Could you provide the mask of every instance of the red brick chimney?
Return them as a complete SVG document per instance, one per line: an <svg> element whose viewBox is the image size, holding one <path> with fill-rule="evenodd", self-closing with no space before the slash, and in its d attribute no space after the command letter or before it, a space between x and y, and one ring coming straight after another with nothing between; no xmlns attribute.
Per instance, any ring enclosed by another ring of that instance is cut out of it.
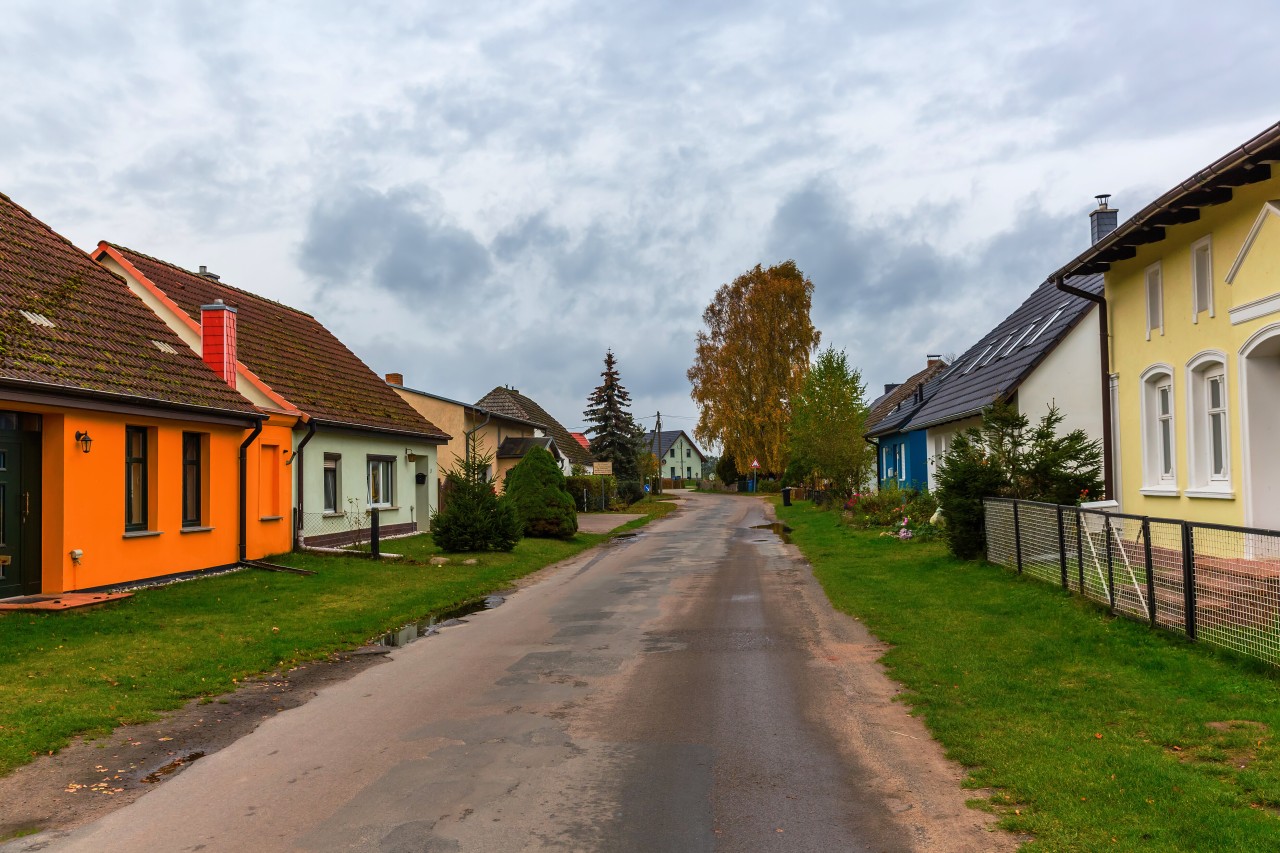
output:
<svg viewBox="0 0 1280 853"><path fill-rule="evenodd" d="M391 385L402 386L404 385L403 376L401 373L387 373L385 376L386 383Z"/></svg>
<svg viewBox="0 0 1280 853"><path fill-rule="evenodd" d="M222 299L217 299L213 304L201 306L201 333L203 361L224 381L234 389L237 383L236 309L224 304Z"/></svg>

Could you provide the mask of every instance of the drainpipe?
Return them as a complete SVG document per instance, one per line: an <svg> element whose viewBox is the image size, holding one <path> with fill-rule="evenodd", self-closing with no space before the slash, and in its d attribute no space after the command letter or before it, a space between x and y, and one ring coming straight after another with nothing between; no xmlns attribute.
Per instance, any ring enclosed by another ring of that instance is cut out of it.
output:
<svg viewBox="0 0 1280 853"><path fill-rule="evenodd" d="M1112 423L1111 388L1109 364L1109 337L1107 303L1104 296L1088 292L1068 285L1062 276L1057 276L1053 279L1056 289L1094 303L1098 306L1099 316L1099 335L1102 405L1103 476L1105 497L1109 500L1118 500L1113 488Z"/></svg>
<svg viewBox="0 0 1280 853"><path fill-rule="evenodd" d="M472 444L470 440L472 435L489 423L493 414L486 410L485 412L486 416L484 421L478 424L471 429L464 432L464 451L466 454L466 459L468 463L471 461L471 454ZM495 447L495 454L497 450Z"/></svg>
<svg viewBox="0 0 1280 853"><path fill-rule="evenodd" d="M304 496L304 466L302 462L304 448L314 435L316 431L316 421L308 416L307 422L308 430L287 464L292 466L296 460L299 464L296 469L296 497L297 517L295 521L293 535L293 548L298 549L300 532L303 526Z"/></svg>
<svg viewBox="0 0 1280 853"><path fill-rule="evenodd" d="M258 419L255 423L253 430L240 445L239 462L239 561L247 560L247 451L249 447L261 433L263 428L263 419Z"/></svg>

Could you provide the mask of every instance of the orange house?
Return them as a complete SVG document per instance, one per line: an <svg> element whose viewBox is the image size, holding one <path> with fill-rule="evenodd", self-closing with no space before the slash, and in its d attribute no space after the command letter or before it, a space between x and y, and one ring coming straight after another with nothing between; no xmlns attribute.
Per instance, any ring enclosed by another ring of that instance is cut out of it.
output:
<svg viewBox="0 0 1280 853"><path fill-rule="evenodd" d="M288 524L264 520L270 512L288 515L287 439L268 445L269 435L289 432L298 416L283 409L263 410L233 388L226 376L234 360L234 314L211 305L205 332L226 343L196 356L121 280L0 193L0 597L90 589L217 567L289 549ZM279 484L277 492L248 486L252 483Z"/></svg>

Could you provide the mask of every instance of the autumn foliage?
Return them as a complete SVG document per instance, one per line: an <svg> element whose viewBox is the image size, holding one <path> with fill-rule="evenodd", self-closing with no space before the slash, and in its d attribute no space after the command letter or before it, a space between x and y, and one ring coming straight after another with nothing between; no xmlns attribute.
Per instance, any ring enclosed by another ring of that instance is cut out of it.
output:
<svg viewBox="0 0 1280 853"><path fill-rule="evenodd" d="M809 316L814 285L791 260L765 269L759 265L720 288L702 316L706 328L698 333L695 362L686 374L693 387L691 395L701 410L695 435L704 442L721 444L723 454L734 459L743 470L756 458L764 472L782 473L786 466L792 401L800 392L820 336Z"/></svg>

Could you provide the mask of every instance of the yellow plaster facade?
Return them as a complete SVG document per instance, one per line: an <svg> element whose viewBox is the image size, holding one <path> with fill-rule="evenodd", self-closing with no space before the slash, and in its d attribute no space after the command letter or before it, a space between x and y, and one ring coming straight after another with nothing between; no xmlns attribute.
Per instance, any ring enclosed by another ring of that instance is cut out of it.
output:
<svg viewBox="0 0 1280 853"><path fill-rule="evenodd" d="M1201 209L1198 221L1166 228L1165 240L1138 247L1135 258L1113 263L1105 278L1111 334L1111 360L1116 396L1122 508L1124 512L1280 530L1280 201L1280 177L1271 179L1235 189L1231 201Z"/></svg>

